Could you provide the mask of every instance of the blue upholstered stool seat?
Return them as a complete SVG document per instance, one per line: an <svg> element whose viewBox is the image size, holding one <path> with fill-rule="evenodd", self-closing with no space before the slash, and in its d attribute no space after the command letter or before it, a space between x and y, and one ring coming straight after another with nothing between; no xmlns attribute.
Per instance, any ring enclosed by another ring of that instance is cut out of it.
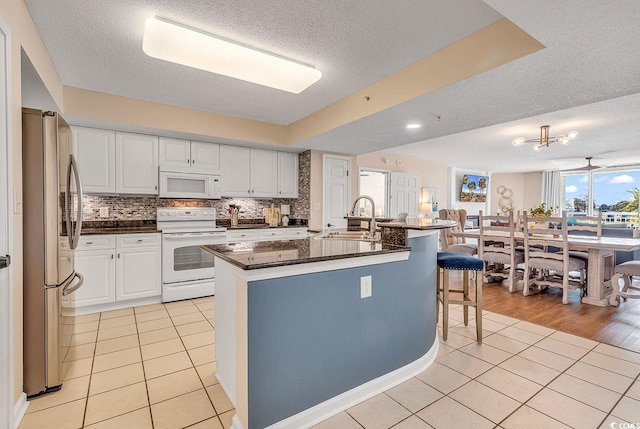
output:
<svg viewBox="0 0 640 429"><path fill-rule="evenodd" d="M457 253L441 252L444 253L450 253L438 258L437 263L440 268L451 270L482 270L484 266L483 261L468 254L456 252Z"/></svg>

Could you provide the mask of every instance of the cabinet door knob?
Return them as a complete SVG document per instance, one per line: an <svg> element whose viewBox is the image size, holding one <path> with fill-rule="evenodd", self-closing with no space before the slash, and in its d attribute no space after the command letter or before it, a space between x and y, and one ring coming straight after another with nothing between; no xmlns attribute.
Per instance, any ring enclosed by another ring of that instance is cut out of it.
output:
<svg viewBox="0 0 640 429"><path fill-rule="evenodd" d="M157 190L158 188L158 187L156 184L154 187L154 190Z"/></svg>
<svg viewBox="0 0 640 429"><path fill-rule="evenodd" d="M192 164L195 164L195 159L192 159Z"/></svg>
<svg viewBox="0 0 640 429"><path fill-rule="evenodd" d="M114 255L112 253L111 255L111 259L114 259Z"/></svg>
<svg viewBox="0 0 640 429"><path fill-rule="evenodd" d="M144 241L142 239L138 239L137 242L140 243Z"/></svg>
<svg viewBox="0 0 640 429"><path fill-rule="evenodd" d="M117 258L118 256L118 259L120 259L120 256L122 255L118 254Z"/></svg>

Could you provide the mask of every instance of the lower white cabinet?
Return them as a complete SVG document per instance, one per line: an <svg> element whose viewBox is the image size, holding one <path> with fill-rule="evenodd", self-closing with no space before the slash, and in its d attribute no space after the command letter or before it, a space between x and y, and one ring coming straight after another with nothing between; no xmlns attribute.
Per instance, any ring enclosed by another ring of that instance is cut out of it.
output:
<svg viewBox="0 0 640 429"><path fill-rule="evenodd" d="M84 276L84 285L71 295L71 306L76 308L127 300L157 296L161 296L161 234L153 233L149 234L93 235L82 236L81 241L75 254L75 270Z"/></svg>
<svg viewBox="0 0 640 429"><path fill-rule="evenodd" d="M110 303L115 301L115 260L114 249L99 249L97 250L77 251L75 254L75 263L76 271L80 273L84 276L84 284L76 291L70 295L72 307L80 307Z"/></svg>

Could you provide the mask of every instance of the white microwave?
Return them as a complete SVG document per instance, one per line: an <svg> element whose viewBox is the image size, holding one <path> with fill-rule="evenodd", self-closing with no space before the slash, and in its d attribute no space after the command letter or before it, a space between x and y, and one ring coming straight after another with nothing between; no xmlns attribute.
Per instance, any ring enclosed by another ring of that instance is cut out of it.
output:
<svg viewBox="0 0 640 429"><path fill-rule="evenodd" d="M159 180L159 198L196 199L220 199L220 176L211 174L165 171L161 170Z"/></svg>

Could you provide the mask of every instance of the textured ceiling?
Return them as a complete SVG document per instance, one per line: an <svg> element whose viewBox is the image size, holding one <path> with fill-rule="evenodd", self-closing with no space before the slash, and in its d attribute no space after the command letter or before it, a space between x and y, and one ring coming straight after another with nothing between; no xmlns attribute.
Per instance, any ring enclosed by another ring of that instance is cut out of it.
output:
<svg viewBox="0 0 640 429"><path fill-rule="evenodd" d="M297 0L120 0L98 1L76 0L26 0L27 5L64 85L280 124L288 124L316 111L498 20L502 17L480 0L405 0L398 2L383 0L352 1L334 0L303 1ZM150 58L141 51L145 19L155 15L308 64L313 65L323 73L322 79L299 95L292 94Z"/></svg>
<svg viewBox="0 0 640 429"><path fill-rule="evenodd" d="M626 98L597 107L573 110L565 109L640 92L640 25L640 2L629 0L617 2L615 8L597 0L588 0L511 2L507 0L488 0L491 5L546 46L543 50L385 111L300 143L300 147L331 150L344 150L346 140L352 153L364 153L387 148L390 152L446 162L451 165L495 171L531 171L574 166L569 162L550 162L553 158L599 156L609 158L617 148L627 151L630 141L636 141L635 160L640 161L640 123L637 119L626 127L607 130L607 124L616 123L618 115L634 105L626 105ZM552 133L567 131L560 128L571 122L581 132L579 140L567 148L551 148L544 153L505 157L512 152L511 140L520 135L534 137L539 134L539 125L550 124ZM422 122L424 126L418 130L408 130L403 127L409 121ZM584 122L598 123L603 128L584 129ZM510 122L528 117L515 127ZM590 119L581 116L586 112L592 114ZM505 124L486 129L494 124Z"/></svg>
<svg viewBox="0 0 640 429"><path fill-rule="evenodd" d="M410 0L399 2L380 0L346 2L337 0L315 1L112 0L99 2L82 0L25 0L64 84L119 95L288 125L494 22L504 16L546 46L541 51L296 144L292 149L314 149L356 154L380 150L441 161L451 165L482 170L515 172L578 167L585 156L594 156L594 164L640 162L640 105L640 43L640 2L636 0L605 2L598 0L531 0L526 2L507 0ZM144 19L154 14L316 66L323 74L323 79L297 96L145 57L141 50ZM553 147L536 154L529 148L513 148L510 143L515 136L536 137L542 124L549 124L553 135L575 129L581 132L578 140L568 147ZM420 130L407 130L404 125L411 120L424 124Z"/></svg>

